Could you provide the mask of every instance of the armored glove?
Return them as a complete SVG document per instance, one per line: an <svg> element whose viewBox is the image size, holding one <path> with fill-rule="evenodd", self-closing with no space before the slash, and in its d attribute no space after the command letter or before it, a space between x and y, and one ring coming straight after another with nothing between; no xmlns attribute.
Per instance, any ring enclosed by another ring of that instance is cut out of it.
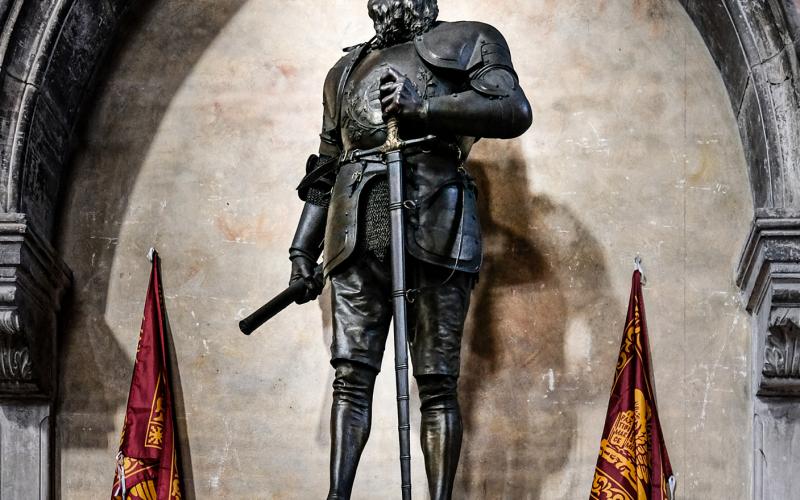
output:
<svg viewBox="0 0 800 500"><path fill-rule="evenodd" d="M324 286L322 272L315 272L316 263L303 254L297 254L291 258L292 265L290 283L290 285L301 279L305 281L306 291L305 295L302 299L295 301L299 304L303 304L315 299L319 296Z"/></svg>
<svg viewBox="0 0 800 500"><path fill-rule="evenodd" d="M416 87L409 78L401 74L393 68L389 67L385 71L381 77L380 84L380 90L381 102L384 119L395 116L402 120L420 121L424 120L425 101L419 93Z"/></svg>

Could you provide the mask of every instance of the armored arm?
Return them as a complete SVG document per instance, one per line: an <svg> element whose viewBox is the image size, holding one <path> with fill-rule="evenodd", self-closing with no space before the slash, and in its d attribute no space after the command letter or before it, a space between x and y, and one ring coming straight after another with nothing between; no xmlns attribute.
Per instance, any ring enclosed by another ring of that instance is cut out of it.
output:
<svg viewBox="0 0 800 500"><path fill-rule="evenodd" d="M338 134L338 126L334 118L326 96L323 101L323 124L320 139L319 155L310 155L306 165L306 176L298 187L298 195L305 203L289 252L292 268L290 284L302 279L306 281L307 289L306 295L298 304L312 300L321 292L323 284L320 275L315 272L316 262L322 252L330 195L335 178L332 170L326 168L338 158L340 150Z"/></svg>
<svg viewBox="0 0 800 500"><path fill-rule="evenodd" d="M515 88L507 87L508 93L503 97L488 96L474 89L450 95L432 98L425 100L421 114L421 118L433 133L447 132L462 136L509 139L522 135L532 125L532 109L522 89L517 86ZM505 79L506 75L501 75L499 79Z"/></svg>
<svg viewBox="0 0 800 500"><path fill-rule="evenodd" d="M416 51L429 67L436 71L458 76L463 82L462 89L454 93L422 99L409 79L392 69L388 69L382 80L381 88L384 110L387 115L397 114L401 119L408 119L424 124L425 128L435 134L452 134L461 136L495 138L514 138L525 132L532 125L532 112L530 104L521 87L512 63L509 48L501 33L490 25L474 22L443 23L432 30L415 38Z"/></svg>
<svg viewBox="0 0 800 500"><path fill-rule="evenodd" d="M298 188L299 196L305 203L290 249L290 260L302 256L315 263L321 253L330 198L331 180L325 176L306 186L302 185ZM330 159L324 156L311 155L308 160L306 171L310 174Z"/></svg>

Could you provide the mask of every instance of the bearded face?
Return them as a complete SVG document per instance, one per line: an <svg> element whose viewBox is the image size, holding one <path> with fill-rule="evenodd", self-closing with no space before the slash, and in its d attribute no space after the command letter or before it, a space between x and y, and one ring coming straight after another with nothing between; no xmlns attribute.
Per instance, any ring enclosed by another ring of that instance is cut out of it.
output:
<svg viewBox="0 0 800 500"><path fill-rule="evenodd" d="M376 40L375 44L379 47L386 47L407 41L430 28L438 16L438 9L437 0L369 0L368 5L369 14L374 23L376 34Z"/></svg>

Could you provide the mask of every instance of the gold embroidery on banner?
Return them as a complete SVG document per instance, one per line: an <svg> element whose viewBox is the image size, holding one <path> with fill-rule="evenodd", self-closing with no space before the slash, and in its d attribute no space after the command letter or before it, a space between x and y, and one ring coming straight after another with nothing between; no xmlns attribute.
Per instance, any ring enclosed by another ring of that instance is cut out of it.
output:
<svg viewBox="0 0 800 500"><path fill-rule="evenodd" d="M647 499L649 488L648 486L651 482L651 470L652 438L649 424L652 417L652 413L644 394L641 390L636 389L634 394L636 419L635 440L635 455L637 478L637 488L639 499Z"/></svg>
<svg viewBox="0 0 800 500"><path fill-rule="evenodd" d="M600 454L604 460L615 467L623 477L638 494L638 498L646 498L648 486L651 482L651 461L652 447L649 423L653 415L642 390L636 389L634 396L634 410L622 412L618 414L609 433L608 439L602 439Z"/></svg>
<svg viewBox="0 0 800 500"><path fill-rule="evenodd" d="M127 478L135 474L149 470L154 468L154 465L153 465L141 460L124 457L123 461L124 473Z"/></svg>
<svg viewBox="0 0 800 500"><path fill-rule="evenodd" d="M151 411L148 423L145 443L145 447L163 449L163 437L165 420L164 407L164 396L159 391L162 377L159 375L154 393L153 402L151 406Z"/></svg>
<svg viewBox="0 0 800 500"><path fill-rule="evenodd" d="M154 480L147 480L132 486L128 490L124 499L120 496L114 496L112 500L158 500L157 498Z"/></svg>
<svg viewBox="0 0 800 500"><path fill-rule="evenodd" d="M610 464L614 466L628 483L635 488L637 483L636 478L636 468L632 458L622 451L611 445L609 441L605 439L601 441L601 454L603 459Z"/></svg>
<svg viewBox="0 0 800 500"><path fill-rule="evenodd" d="M157 500L157 495L155 486L155 482L153 480L149 480L138 484L131 488L129 495L136 495L128 498L131 498L146 500Z"/></svg>
<svg viewBox="0 0 800 500"><path fill-rule="evenodd" d="M634 318L626 324L622 348L621 348L616 369L614 385L615 387L624 369L630 361L632 357L632 353L634 344L640 345L641 321L640 310L638 302L638 297L634 297Z"/></svg>
<svg viewBox="0 0 800 500"><path fill-rule="evenodd" d="M182 500L182 494L180 486L180 479L178 470L176 468L176 449L173 441L173 450L170 473L170 483L169 500Z"/></svg>
<svg viewBox="0 0 800 500"><path fill-rule="evenodd" d="M590 500L634 500L632 496L613 482L613 481L600 470L597 470L594 477L591 491Z"/></svg>
<svg viewBox="0 0 800 500"><path fill-rule="evenodd" d="M635 421L634 411L626 411L618 414L609 434L608 442L617 449L625 451L625 455L632 458L634 451L633 432Z"/></svg>

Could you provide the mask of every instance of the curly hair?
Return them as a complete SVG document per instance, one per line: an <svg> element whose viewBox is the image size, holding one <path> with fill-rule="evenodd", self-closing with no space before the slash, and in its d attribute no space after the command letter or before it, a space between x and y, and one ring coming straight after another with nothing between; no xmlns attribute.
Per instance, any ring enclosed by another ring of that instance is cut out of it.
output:
<svg viewBox="0 0 800 500"><path fill-rule="evenodd" d="M428 30L435 22L439 14L437 0L369 0L368 5L369 14L374 23L376 34L374 45L381 48L408 41L415 36Z"/></svg>

